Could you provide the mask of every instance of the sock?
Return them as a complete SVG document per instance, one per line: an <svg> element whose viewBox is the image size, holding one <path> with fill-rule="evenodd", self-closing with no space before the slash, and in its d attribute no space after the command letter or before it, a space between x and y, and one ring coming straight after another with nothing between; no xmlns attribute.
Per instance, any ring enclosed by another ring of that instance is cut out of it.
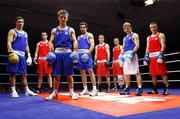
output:
<svg viewBox="0 0 180 119"><path fill-rule="evenodd" d="M70 94L74 93L73 89L69 89L70 93Z"/></svg>
<svg viewBox="0 0 180 119"><path fill-rule="evenodd" d="M93 90L97 90L96 86L93 86Z"/></svg>
<svg viewBox="0 0 180 119"><path fill-rule="evenodd" d="M54 94L57 94L58 92L57 88L56 90L55 88L53 91Z"/></svg>
<svg viewBox="0 0 180 119"><path fill-rule="evenodd" d="M138 88L142 88L142 85L138 85Z"/></svg>
<svg viewBox="0 0 180 119"><path fill-rule="evenodd" d="M25 87L25 90L26 92L29 91L31 90L27 87L29 86Z"/></svg>
<svg viewBox="0 0 180 119"><path fill-rule="evenodd" d="M12 87L11 88L12 92L16 92L15 86L14 86Z"/></svg>
<svg viewBox="0 0 180 119"><path fill-rule="evenodd" d="M168 88L169 86L169 84L164 84L166 83L163 84L165 88Z"/></svg>
<svg viewBox="0 0 180 119"><path fill-rule="evenodd" d="M86 85L85 87L84 85L84 90L88 90Z"/></svg>
<svg viewBox="0 0 180 119"><path fill-rule="evenodd" d="M128 88L129 86L127 84L125 88Z"/></svg>
<svg viewBox="0 0 180 119"><path fill-rule="evenodd" d="M99 92L101 92L102 84L98 84L98 88Z"/></svg>

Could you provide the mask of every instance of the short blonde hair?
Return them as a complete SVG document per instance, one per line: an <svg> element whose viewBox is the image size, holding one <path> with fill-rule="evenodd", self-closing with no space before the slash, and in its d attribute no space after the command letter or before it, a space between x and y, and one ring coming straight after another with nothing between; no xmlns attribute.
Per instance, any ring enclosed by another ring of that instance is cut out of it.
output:
<svg viewBox="0 0 180 119"><path fill-rule="evenodd" d="M69 16L69 14L67 10L59 10L57 15L58 17L61 13L62 14L66 16Z"/></svg>
<svg viewBox="0 0 180 119"><path fill-rule="evenodd" d="M130 26L128 27L132 28L131 24L129 22L125 22L122 27L123 28L126 26Z"/></svg>

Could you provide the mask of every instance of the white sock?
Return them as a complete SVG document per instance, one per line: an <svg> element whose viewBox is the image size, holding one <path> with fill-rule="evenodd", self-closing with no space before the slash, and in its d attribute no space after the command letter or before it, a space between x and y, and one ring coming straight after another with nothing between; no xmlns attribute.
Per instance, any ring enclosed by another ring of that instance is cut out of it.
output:
<svg viewBox="0 0 180 119"><path fill-rule="evenodd" d="M57 94L58 92L57 88L56 90L55 88L53 91L53 94Z"/></svg>
<svg viewBox="0 0 180 119"><path fill-rule="evenodd" d="M84 90L88 90L86 85L85 87L84 85Z"/></svg>
<svg viewBox="0 0 180 119"><path fill-rule="evenodd" d="M74 90L73 89L69 89L70 93L70 94L74 93Z"/></svg>
<svg viewBox="0 0 180 119"><path fill-rule="evenodd" d="M11 88L12 92L16 92L15 86L14 86L12 87Z"/></svg>
<svg viewBox="0 0 180 119"><path fill-rule="evenodd" d="M128 88L129 86L127 84L125 88Z"/></svg>
<svg viewBox="0 0 180 119"><path fill-rule="evenodd" d="M25 91L27 92L31 90L27 87L29 86L25 87Z"/></svg>
<svg viewBox="0 0 180 119"><path fill-rule="evenodd" d="M138 85L138 88L142 88L142 85Z"/></svg>
<svg viewBox="0 0 180 119"><path fill-rule="evenodd" d="M97 90L96 86L93 86L93 90Z"/></svg>

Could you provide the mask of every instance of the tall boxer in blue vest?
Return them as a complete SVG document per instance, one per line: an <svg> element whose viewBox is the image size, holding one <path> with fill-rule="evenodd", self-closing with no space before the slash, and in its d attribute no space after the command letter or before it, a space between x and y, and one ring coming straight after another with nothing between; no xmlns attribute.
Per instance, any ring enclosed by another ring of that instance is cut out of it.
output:
<svg viewBox="0 0 180 119"><path fill-rule="evenodd" d="M75 30L71 27L67 26L67 23L69 15L67 11L65 10L59 10L57 15L59 23L59 25L55 28L52 29L49 44L50 50L51 52L55 52L56 58L56 59L53 66L53 72L55 76L54 80L53 91L46 99L48 100L52 100L56 98L58 93L60 78L62 76L66 76L68 81L70 93L70 95L72 98L73 99L78 99L78 95L74 93L73 88L73 76L72 78L73 70L73 59L76 59L78 56L77 49L78 45L75 34Z"/></svg>
<svg viewBox="0 0 180 119"><path fill-rule="evenodd" d="M80 28L81 35L79 36L78 37L78 51L80 58L79 63L78 61L77 67L80 71L82 79L84 90L79 94L81 95L85 95L89 94L87 86L87 82L86 71L87 70L90 76L91 81L93 86L93 89L91 93L90 92L90 96L96 96L98 95L96 86L96 82L94 73L92 67L93 69L93 63L92 56L91 54L94 49L94 37L92 33L87 32L88 26L89 25L85 22L81 22L79 26Z"/></svg>
<svg viewBox="0 0 180 119"><path fill-rule="evenodd" d="M19 16L19 17L16 18L16 27L8 32L7 43L7 52L10 53L14 53L18 55L19 61L15 63L10 62L10 61L8 62L7 71L8 72L11 74L10 76L11 92L12 90L11 97L15 98L19 96L15 88L16 82L16 74L18 73L22 74L21 75L22 82L25 88L25 95L28 96L32 96L37 95L37 94L33 92L28 88L27 77L27 65L31 65L32 61L32 60L29 48L28 41L28 37L27 33L23 30L24 22L24 18L23 18ZM28 57L26 61L25 53L27 53Z"/></svg>

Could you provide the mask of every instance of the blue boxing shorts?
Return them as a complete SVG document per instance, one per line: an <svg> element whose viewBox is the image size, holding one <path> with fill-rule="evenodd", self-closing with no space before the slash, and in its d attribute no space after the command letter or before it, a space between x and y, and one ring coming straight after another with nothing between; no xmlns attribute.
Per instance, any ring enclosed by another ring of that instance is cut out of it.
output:
<svg viewBox="0 0 180 119"><path fill-rule="evenodd" d="M27 74L27 67L26 58L24 56L18 55L19 59L19 61L17 63L13 64L9 62L8 61L7 72L10 73L16 73L23 74Z"/></svg>
<svg viewBox="0 0 180 119"><path fill-rule="evenodd" d="M93 68L93 64L92 55L90 55L90 57L88 61L86 63L81 60L81 58L80 58L78 63L77 64L77 69L82 70L92 69ZM83 57L81 56L85 53L79 53L79 57Z"/></svg>
<svg viewBox="0 0 180 119"><path fill-rule="evenodd" d="M70 56L71 52L55 52L56 58L55 62L53 64L53 73L56 77L56 75L67 76L74 74L73 66L73 62L71 60L69 56Z"/></svg>

